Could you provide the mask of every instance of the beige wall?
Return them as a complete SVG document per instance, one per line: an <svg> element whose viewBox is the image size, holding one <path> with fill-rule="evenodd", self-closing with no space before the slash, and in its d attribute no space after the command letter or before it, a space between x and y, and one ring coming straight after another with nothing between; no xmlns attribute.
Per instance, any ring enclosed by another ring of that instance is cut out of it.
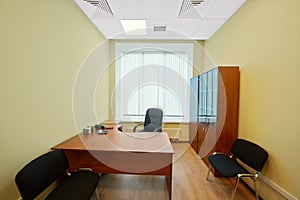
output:
<svg viewBox="0 0 300 200"><path fill-rule="evenodd" d="M103 39L99 33L72 0L21 1L0 0L0 7L0 89L1 93L0 114L1 129L0 134L0 161L1 165L0 176L0 199L15 200L19 197L14 181L14 177L18 170L35 157L46 151L51 147L74 134L76 130L73 119L72 104L72 95L74 83L81 64L89 54ZM108 118L108 116L100 116L100 118ZM101 59L106 59L104 54Z"/></svg>
<svg viewBox="0 0 300 200"><path fill-rule="evenodd" d="M299 81L300 69L300 61L299 57L300 47L300 0L294 0L282 1L280 0L248 0L240 10L210 39L204 43L205 48L217 65L240 65L241 68L239 126L239 137L248 139L257 143L264 147L269 153L270 157L262 173L267 178L294 196L300 199L300 193L299 189L300 181L300 175L298 172L300 165L297 153L300 152L300 134L297 126L299 119L300 103L300 85ZM268 187L261 182L260 192L265 199L280 199L275 193L267 188Z"/></svg>

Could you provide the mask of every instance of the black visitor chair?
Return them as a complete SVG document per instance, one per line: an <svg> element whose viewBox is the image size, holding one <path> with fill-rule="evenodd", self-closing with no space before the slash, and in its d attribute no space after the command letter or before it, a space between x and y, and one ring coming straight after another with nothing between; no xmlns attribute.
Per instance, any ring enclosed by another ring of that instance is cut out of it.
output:
<svg viewBox="0 0 300 200"><path fill-rule="evenodd" d="M80 170L71 174L67 172L69 164L62 150L55 150L44 154L38 157L30 162L18 172L15 178L15 181L23 200L32 200L35 198L53 183L57 180L58 182L57 186L54 188L46 198L48 200L65 200L69 199L76 200L87 200L91 198L96 191L97 199L99 200L97 188L99 180L99 174L93 172L88 170Z"/></svg>
<svg viewBox="0 0 300 200"><path fill-rule="evenodd" d="M251 178L254 183L254 188L256 199L259 199L256 186L256 179L258 178L259 174L263 167L268 157L268 153L261 147L249 141L242 139L237 139L233 145L231 149L231 155L229 156L222 153L218 153L216 152L209 156L208 159L210 165L207 176L207 181L212 167L224 177L229 178L236 178L234 186L231 197L231 200L233 200L235 196L237 188L240 178ZM237 159L241 161L248 166L255 170L255 173L251 173L240 164Z"/></svg>

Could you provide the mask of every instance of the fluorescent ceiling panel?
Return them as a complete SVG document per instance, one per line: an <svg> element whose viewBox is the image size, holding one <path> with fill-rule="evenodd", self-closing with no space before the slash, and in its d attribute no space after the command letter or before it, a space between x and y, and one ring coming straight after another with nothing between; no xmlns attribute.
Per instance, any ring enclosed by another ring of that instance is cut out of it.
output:
<svg viewBox="0 0 300 200"><path fill-rule="evenodd" d="M145 35L147 34L146 27L146 21L144 20L120 20L120 22L126 35Z"/></svg>

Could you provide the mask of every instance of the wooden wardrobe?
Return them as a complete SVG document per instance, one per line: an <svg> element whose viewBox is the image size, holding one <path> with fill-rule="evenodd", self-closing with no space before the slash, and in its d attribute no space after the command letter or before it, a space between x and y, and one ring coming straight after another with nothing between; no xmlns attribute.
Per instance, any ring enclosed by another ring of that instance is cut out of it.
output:
<svg viewBox="0 0 300 200"><path fill-rule="evenodd" d="M233 66L219 66L192 78L190 84L191 84L190 113L190 118L189 133L190 143L192 147L208 166L208 162L207 157L214 152L224 152L230 155L230 149L238 135L238 122L239 100L239 67Z"/></svg>

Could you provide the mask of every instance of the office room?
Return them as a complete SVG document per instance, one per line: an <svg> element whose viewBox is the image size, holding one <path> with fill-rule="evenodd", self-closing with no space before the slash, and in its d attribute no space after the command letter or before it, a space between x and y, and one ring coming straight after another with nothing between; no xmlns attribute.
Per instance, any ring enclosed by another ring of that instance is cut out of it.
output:
<svg viewBox="0 0 300 200"><path fill-rule="evenodd" d="M30 161L48 151L54 146L82 131L83 126L92 125L95 116L97 121L114 120L115 113L114 108L115 75L114 66L115 46L120 40L107 40L73 0L58 1L52 0L38 1L18 1L1 0L0 4L1 84L1 143L0 159L1 163L0 182L0 199L15 200L22 199L14 180L17 172ZM247 0L212 36L204 40L189 40L188 42L194 45L194 63L193 77L219 66L239 66L238 138L249 140L263 147L268 153L268 158L258 178L258 194L263 199L300 199L299 183L300 176L297 170L300 166L297 155L300 150L298 143L300 139L297 129L300 96L297 92L299 88L300 61L298 57L300 50L300 0L281 1L277 0ZM163 129L171 131L180 127L181 135L171 142L175 151L180 149L180 145L187 145L181 155L173 163L172 199L221 199L230 198L233 182L211 174L207 182L206 177L207 167L200 158L189 146L189 123L176 124L165 122ZM138 187L134 187L126 193L120 185L108 191L110 180L105 174L99 181L99 196L106 200L112 197L123 199L168 199L168 191L155 195L161 189L147 187L140 197ZM87 93L76 93L79 87L88 88L90 83L96 90L93 97L95 102L89 105L93 110L91 119L83 117L86 110L78 107L81 115L73 112L78 99ZM86 72L84 66L107 66L107 71L97 72L101 79L96 79L77 85L82 73ZM192 172L189 177L178 176L187 164L183 161L179 164L187 152L200 164L192 165L194 173L202 172L203 178L194 177ZM255 199L251 182L239 183L235 199ZM156 43L171 43L175 40L155 40ZM118 176L123 181L130 180L133 186L135 179L128 176L124 179ZM181 180L194 186L182 187ZM150 40L135 40L134 42L152 43ZM167 190L167 186L158 179L158 183ZM133 43L132 40L120 39L124 43ZM125 196L117 197L118 192ZM157 181L154 177L151 181ZM105 184L101 183L104 178Z"/></svg>

